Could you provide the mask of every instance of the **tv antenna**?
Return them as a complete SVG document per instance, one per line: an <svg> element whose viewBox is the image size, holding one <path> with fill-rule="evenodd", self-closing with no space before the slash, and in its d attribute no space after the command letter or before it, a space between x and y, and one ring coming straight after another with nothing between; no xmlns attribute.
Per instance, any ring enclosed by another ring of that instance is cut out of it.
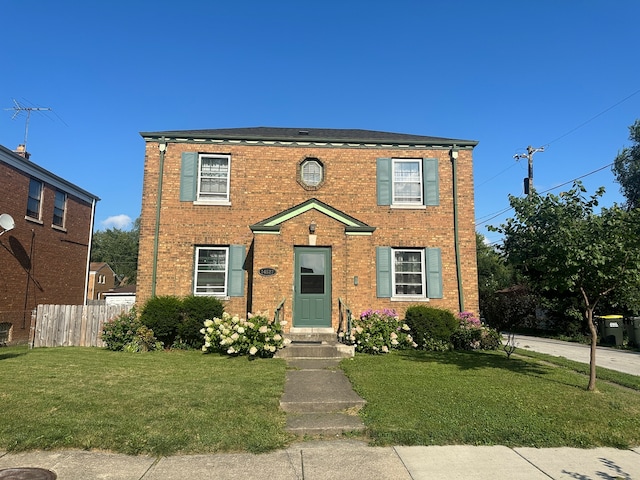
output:
<svg viewBox="0 0 640 480"><path fill-rule="evenodd" d="M12 119L14 119L23 112L27 112L26 115L25 130L24 141L23 143L25 151L27 151L27 146L28 130L29 126L30 116L33 111L52 111L52 109L47 107L27 107L19 103L17 100L13 99L14 107L9 108L5 108L5 110L13 110L14 112Z"/></svg>

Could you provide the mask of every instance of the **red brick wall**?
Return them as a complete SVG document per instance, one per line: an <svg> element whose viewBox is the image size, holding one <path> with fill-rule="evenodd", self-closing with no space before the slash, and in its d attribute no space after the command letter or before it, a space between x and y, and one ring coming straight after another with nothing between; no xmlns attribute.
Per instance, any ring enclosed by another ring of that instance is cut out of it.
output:
<svg viewBox="0 0 640 480"><path fill-rule="evenodd" d="M39 304L82 304L84 299L86 267L91 219L91 205L68 194L66 212L65 231L52 228L55 188L45 182L42 197L42 223L25 220L30 176L12 167L0 162L0 213L7 213L12 216L16 224L15 228L0 237L0 322L9 321L13 323L13 340L19 342L28 340L30 321L30 311Z"/></svg>
<svg viewBox="0 0 640 480"><path fill-rule="evenodd" d="M372 236L345 236L343 224L313 209L284 223L279 235L256 234L254 246L255 268L274 267L278 273L272 277L261 277L253 272L253 298L231 298L226 311L243 314L247 308L255 310L274 309L282 298L287 298L285 313L292 315L293 245L308 245L308 224L313 220L317 223L317 246L332 246L333 268L333 319L337 323L337 299L341 296L356 313L368 308L393 308L402 313L409 303L376 298L375 246L440 247L442 252L444 299L431 299L431 305L458 311L458 283L455 264L452 177L452 167L449 150L255 146L176 143L167 145L163 179L157 272L156 294L185 296L192 293L194 253L194 245L215 245L244 244L249 250L254 238L249 226L314 197L376 229ZM376 158L407 158L435 157L439 159L440 205L416 210L402 210L376 204ZM231 154L230 206L205 206L179 201L181 155L184 151ZM457 162L460 245L465 309L477 311L478 305L471 150L461 150ZM149 142L146 149L141 224L137 298L141 303L150 297L159 164L158 144ZM317 191L307 191L297 182L297 166L305 157L316 157L323 163L326 180ZM358 286L353 285L353 276L358 276Z"/></svg>

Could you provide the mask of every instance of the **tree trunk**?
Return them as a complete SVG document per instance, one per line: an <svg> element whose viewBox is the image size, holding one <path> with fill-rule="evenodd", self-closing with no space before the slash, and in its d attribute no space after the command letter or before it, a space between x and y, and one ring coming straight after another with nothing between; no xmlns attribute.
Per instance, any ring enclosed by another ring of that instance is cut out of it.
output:
<svg viewBox="0 0 640 480"><path fill-rule="evenodd" d="M593 307L587 307L585 314L586 314L588 324L591 335L590 354L590 368L589 381L587 389L589 391L596 391L596 358L597 336L597 330L595 325L593 321Z"/></svg>

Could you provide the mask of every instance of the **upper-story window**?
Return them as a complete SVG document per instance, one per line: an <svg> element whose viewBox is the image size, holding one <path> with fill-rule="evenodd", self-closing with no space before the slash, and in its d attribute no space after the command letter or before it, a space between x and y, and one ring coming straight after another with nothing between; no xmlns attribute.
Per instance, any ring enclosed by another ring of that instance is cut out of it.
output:
<svg viewBox="0 0 640 480"><path fill-rule="evenodd" d="M423 205L422 163L422 159L393 159L393 181L392 185L393 191L393 204L408 204Z"/></svg>
<svg viewBox="0 0 640 480"><path fill-rule="evenodd" d="M56 190L55 195L54 203L53 220L53 225L64 228L67 198L67 194L59 190Z"/></svg>
<svg viewBox="0 0 640 480"><path fill-rule="evenodd" d="M378 205L387 205L393 208L413 209L439 205L439 185L438 158L378 158L376 166L376 192Z"/></svg>
<svg viewBox="0 0 640 480"><path fill-rule="evenodd" d="M30 181L28 198L26 216L30 218L40 220L41 218L41 209L42 201L43 183L40 181L32 178Z"/></svg>
<svg viewBox="0 0 640 480"><path fill-rule="evenodd" d="M229 201L230 155L224 155L200 154L199 158L198 181L198 188L197 199L205 201Z"/></svg>
<svg viewBox="0 0 640 480"><path fill-rule="evenodd" d="M306 159L301 166L301 175L303 183L309 186L318 186L322 182L323 178L323 169L321 163L316 159Z"/></svg>

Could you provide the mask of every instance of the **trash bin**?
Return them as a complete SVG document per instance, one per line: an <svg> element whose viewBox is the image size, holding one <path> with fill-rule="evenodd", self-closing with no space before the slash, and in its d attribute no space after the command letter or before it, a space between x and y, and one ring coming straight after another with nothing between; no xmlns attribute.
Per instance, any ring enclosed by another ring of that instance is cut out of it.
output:
<svg viewBox="0 0 640 480"><path fill-rule="evenodd" d="M616 346L623 345L623 315L606 315L597 317L602 342Z"/></svg>
<svg viewBox="0 0 640 480"><path fill-rule="evenodd" d="M631 317L627 318L625 323L629 342L636 346L640 346L640 317Z"/></svg>

